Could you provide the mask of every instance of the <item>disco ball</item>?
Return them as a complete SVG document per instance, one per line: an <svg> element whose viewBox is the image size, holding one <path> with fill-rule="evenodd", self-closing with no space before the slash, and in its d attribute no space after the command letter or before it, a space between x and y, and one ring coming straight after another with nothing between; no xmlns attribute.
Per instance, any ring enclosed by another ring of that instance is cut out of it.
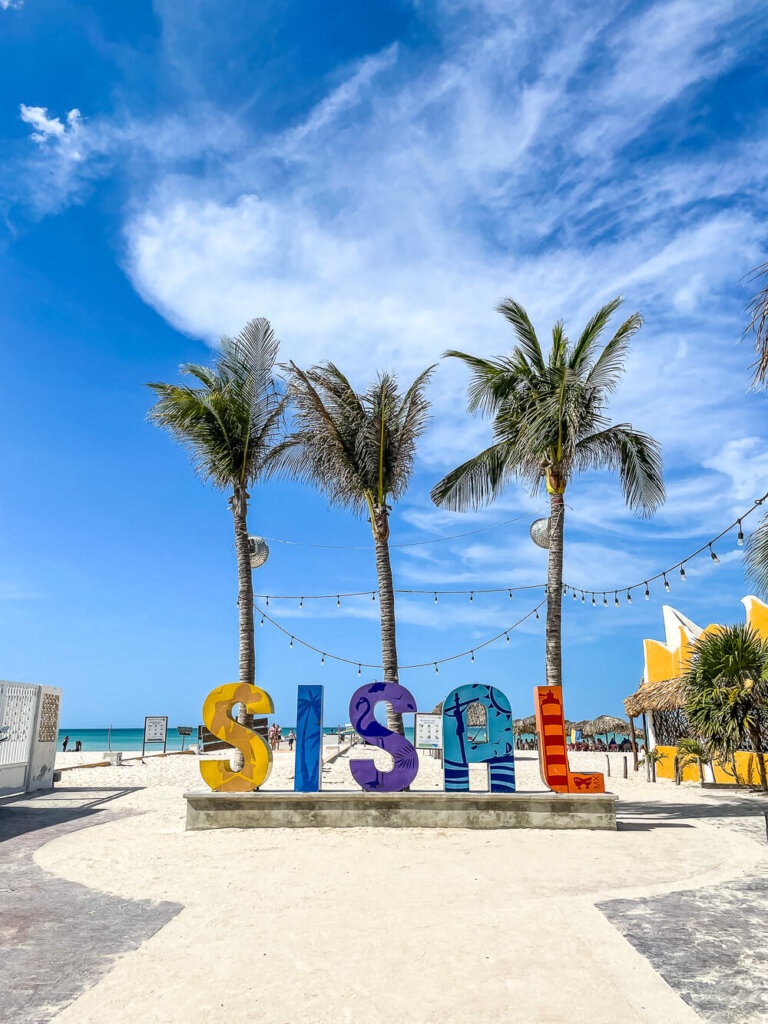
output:
<svg viewBox="0 0 768 1024"><path fill-rule="evenodd" d="M250 558L250 562L251 568L257 568L263 565L267 560L269 556L269 548L265 540L261 537L249 536L248 540L249 544Z"/></svg>
<svg viewBox="0 0 768 1024"><path fill-rule="evenodd" d="M542 518L533 521L530 527L530 534L531 538L536 545L547 550L549 546L550 526L550 522L549 518Z"/></svg>

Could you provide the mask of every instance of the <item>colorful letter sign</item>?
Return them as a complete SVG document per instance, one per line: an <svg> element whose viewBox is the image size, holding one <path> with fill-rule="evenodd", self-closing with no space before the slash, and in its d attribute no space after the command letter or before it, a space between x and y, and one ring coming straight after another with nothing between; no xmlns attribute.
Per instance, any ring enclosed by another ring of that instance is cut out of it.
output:
<svg viewBox="0 0 768 1024"><path fill-rule="evenodd" d="M568 761L562 699L562 687L558 686L534 687L536 725L539 738L539 759L541 776L544 783L556 792L581 792L604 793L604 776L599 773L571 773Z"/></svg>
<svg viewBox="0 0 768 1024"><path fill-rule="evenodd" d="M388 701L397 713L416 712L416 703L411 693L398 683L386 682L376 682L357 688L351 699L349 708L350 722L358 734L368 743L381 748L394 757L394 767L388 771L379 771L372 760L350 760L350 768L355 781L364 789L371 791L396 792L406 789L414 780L418 771L418 756L414 747L405 737L398 735L379 723L374 716L374 705L381 701Z"/></svg>
<svg viewBox="0 0 768 1024"><path fill-rule="evenodd" d="M489 785L490 792L514 792L515 786L514 745L511 704L504 693L492 686L477 684L466 684L449 693L443 705L445 786L445 791L461 791L469 789L469 763L487 763L490 778ZM487 721L486 742L473 742L469 734L467 710L471 704L481 704L486 710Z"/></svg>
<svg viewBox="0 0 768 1024"><path fill-rule="evenodd" d="M301 792L315 792L321 789L322 762L323 685L298 685L294 790Z"/></svg>
<svg viewBox="0 0 768 1024"><path fill-rule="evenodd" d="M216 737L229 743L242 753L245 765L237 772L230 771L229 760L199 760L201 776L212 790L228 792L249 792L262 785L271 771L272 751L263 738L235 721L229 714L233 704L244 703L248 713L274 713L273 701L268 693L257 686L245 683L230 683L218 687L209 694L203 706L203 722Z"/></svg>

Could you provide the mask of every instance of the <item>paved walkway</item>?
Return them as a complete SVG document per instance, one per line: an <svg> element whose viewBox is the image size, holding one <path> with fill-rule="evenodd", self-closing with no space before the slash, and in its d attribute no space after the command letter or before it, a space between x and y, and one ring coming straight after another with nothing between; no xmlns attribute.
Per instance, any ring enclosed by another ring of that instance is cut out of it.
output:
<svg viewBox="0 0 768 1024"><path fill-rule="evenodd" d="M116 955L139 947L183 908L177 903L123 899L49 874L34 863L35 850L59 836L128 815L110 810L110 801L130 791L125 789L76 789L58 788L51 793L0 804L0 1020L5 1024L44 1024L113 966Z"/></svg>
<svg viewBox="0 0 768 1024"><path fill-rule="evenodd" d="M651 807L647 804L621 803L621 828L654 829L670 825L686 828L686 819L710 819L720 826L745 833L765 844L765 870L750 878L640 899L618 899L595 904L607 918L700 1017L715 1024L757 1024L768 1020L768 846L763 815L753 800L723 796L716 807L693 806L685 803Z"/></svg>

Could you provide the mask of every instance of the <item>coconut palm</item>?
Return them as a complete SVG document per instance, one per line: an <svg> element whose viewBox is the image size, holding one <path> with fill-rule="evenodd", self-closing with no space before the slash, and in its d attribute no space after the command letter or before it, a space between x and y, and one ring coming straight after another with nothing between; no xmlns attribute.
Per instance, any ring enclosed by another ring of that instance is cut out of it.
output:
<svg viewBox="0 0 768 1024"><path fill-rule="evenodd" d="M550 496L550 513L546 635L546 684L561 684L561 611L564 513L564 491L574 476L584 470L602 468L617 470L626 502L635 513L650 515L664 500L660 446L654 439L626 424L610 424L605 406L624 371L630 340L643 323L639 313L630 315L601 349L600 339L622 300L618 298L604 306L592 317L574 344L567 338L562 320L554 324L550 352L545 356L531 321L522 306L508 298L498 308L514 329L517 345L508 356L486 359L451 350L445 354L463 360L472 372L468 391L470 411L493 416L493 444L452 471L433 488L432 497L437 504L461 511L479 507L493 500L513 480L523 481L535 494L544 481Z"/></svg>
<svg viewBox="0 0 768 1024"><path fill-rule="evenodd" d="M158 400L149 413L149 421L168 431L188 452L196 472L204 482L231 493L229 504L233 514L238 574L239 634L239 674L241 683L255 683L253 594L247 521L249 490L267 470L280 434L284 401L276 388L273 376L278 344L268 319L258 318L248 322L235 338L222 337L215 365L186 364L180 367L181 373L195 382L190 384L148 383Z"/></svg>
<svg viewBox="0 0 768 1024"><path fill-rule="evenodd" d="M699 772L701 786L704 786L704 771L703 766L711 763L713 759L713 754L706 745L696 739L688 737L683 737L677 741L677 753L675 757L676 779L677 784L681 782L686 768L692 765L697 765Z"/></svg>
<svg viewBox="0 0 768 1024"><path fill-rule="evenodd" d="M290 363L287 370L296 428L279 448L282 472L313 484L326 494L332 505L350 508L355 514L368 516L374 539L379 590L383 676L386 681L399 681L394 596L389 546L391 503L405 495L411 476L417 440L426 426L429 404L424 394L433 366L421 373L403 395L395 375L381 372L363 394L357 394L341 371L330 361L305 371ZM388 727L404 735L402 717L387 706Z"/></svg>
<svg viewBox="0 0 768 1024"><path fill-rule="evenodd" d="M762 735L768 725L768 643L747 625L724 626L701 636L694 646L683 683L686 701L685 714L692 729L724 758L732 758L736 750L744 746L748 737L756 752L762 789L768 790L768 783L763 755Z"/></svg>

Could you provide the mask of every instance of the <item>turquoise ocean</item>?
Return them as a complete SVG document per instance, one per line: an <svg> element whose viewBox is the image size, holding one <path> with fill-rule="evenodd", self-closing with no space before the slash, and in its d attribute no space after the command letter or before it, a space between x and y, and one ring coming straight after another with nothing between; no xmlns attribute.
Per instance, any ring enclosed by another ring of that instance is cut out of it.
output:
<svg viewBox="0 0 768 1024"><path fill-rule="evenodd" d="M76 741L81 740L83 751L102 752L108 750L108 729L84 729L70 728L59 730L57 750L61 750L64 737L69 736L68 750L74 750ZM110 748L115 751L140 751L142 747L143 728L113 728L111 734ZM167 750L173 751L182 750L182 738L178 734L175 727L169 727L168 734ZM196 743L197 731L195 726L191 735L185 738L184 747ZM162 751L162 744L151 743L145 748L149 753ZM325 735L332 736L336 734L336 727L327 727L323 730ZM282 726L282 734L285 739L290 731L295 726ZM408 738L413 740L413 727L406 726L405 731ZM532 740L534 735L524 734L521 738L525 740ZM619 744L625 737L621 734L616 734L616 740Z"/></svg>

